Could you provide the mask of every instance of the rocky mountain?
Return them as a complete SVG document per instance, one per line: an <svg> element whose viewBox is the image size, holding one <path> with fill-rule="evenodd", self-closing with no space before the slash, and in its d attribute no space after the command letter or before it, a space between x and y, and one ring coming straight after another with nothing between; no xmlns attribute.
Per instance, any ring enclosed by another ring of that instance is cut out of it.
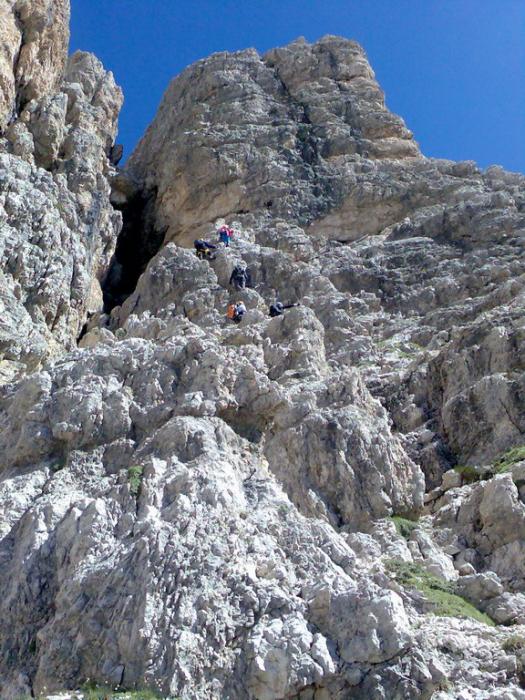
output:
<svg viewBox="0 0 525 700"><path fill-rule="evenodd" d="M112 165L121 91L94 55L67 54L67 0L10 0L0 8L0 256L2 261L0 349L0 698L8 700L79 690L87 681L121 690L153 689L163 697L203 699L306 700L525 699L525 256L525 176L424 157L401 119L389 112L363 50L354 42L330 35L311 45L301 39L261 56L253 50L216 54L189 67L169 85L155 118L122 171ZM191 249L195 238L211 238L224 221L235 228L231 247L219 247L213 260L199 260ZM241 261L251 270L252 286L236 291L229 283L231 272ZM228 304L241 299L248 309L238 325L225 317ZM295 306L270 319L267 306L276 299Z"/></svg>

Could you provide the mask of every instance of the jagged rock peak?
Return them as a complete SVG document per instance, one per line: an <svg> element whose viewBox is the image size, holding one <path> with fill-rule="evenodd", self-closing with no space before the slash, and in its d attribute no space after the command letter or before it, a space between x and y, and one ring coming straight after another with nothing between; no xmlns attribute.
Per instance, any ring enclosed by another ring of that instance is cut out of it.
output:
<svg viewBox="0 0 525 700"><path fill-rule="evenodd" d="M309 223L341 203L351 187L352 172L360 161L403 160L420 157L418 147L401 119L386 109L383 94L360 46L352 41L330 35L313 44L297 41L261 56L253 49L233 53L221 52L199 61L185 70L170 83L154 120L128 162L127 172L144 190L157 192L158 226L167 229L167 238L187 243L216 217L251 212Z"/></svg>
<svg viewBox="0 0 525 700"><path fill-rule="evenodd" d="M0 7L0 38L2 45L2 52L0 56L0 132L30 100L40 98L52 92L62 80L66 64L69 39L70 0L3 0Z"/></svg>

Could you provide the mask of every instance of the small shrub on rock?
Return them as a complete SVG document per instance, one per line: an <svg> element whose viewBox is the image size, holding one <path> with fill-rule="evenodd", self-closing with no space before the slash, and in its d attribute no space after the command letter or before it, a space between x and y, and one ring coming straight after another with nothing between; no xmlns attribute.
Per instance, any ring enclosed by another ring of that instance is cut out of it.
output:
<svg viewBox="0 0 525 700"><path fill-rule="evenodd" d="M418 524L415 522L406 518L399 516L395 515L391 517L394 524L399 535L403 537L408 540L412 531L418 527Z"/></svg>
<svg viewBox="0 0 525 700"><path fill-rule="evenodd" d="M128 468L128 478L130 486L130 493L136 497L139 494L142 482L144 467L139 465L135 465Z"/></svg>
<svg viewBox="0 0 525 700"><path fill-rule="evenodd" d="M521 635L517 634L513 634L503 641L502 645L502 649L506 652L514 653L525 649L525 637Z"/></svg>

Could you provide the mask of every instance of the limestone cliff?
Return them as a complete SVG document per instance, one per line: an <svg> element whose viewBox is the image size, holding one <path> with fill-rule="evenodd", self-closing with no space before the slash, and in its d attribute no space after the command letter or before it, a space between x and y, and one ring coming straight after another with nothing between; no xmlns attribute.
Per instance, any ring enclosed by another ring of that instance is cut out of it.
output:
<svg viewBox="0 0 525 700"><path fill-rule="evenodd" d="M44 2L17 2L2 5L2 31L7 33L4 49L12 45L14 54L0 71L6 86L3 128L0 140L0 260L2 325L0 329L0 377L9 378L26 369L33 369L47 357L73 347L89 312L98 310L102 297L100 282L109 263L120 227L120 214L110 206L108 176L111 169L107 156L114 140L122 96L112 77L94 56L79 52L66 59L69 3L48 0Z"/></svg>
<svg viewBox="0 0 525 700"><path fill-rule="evenodd" d="M525 626L524 272L525 178L502 170L424 158L402 120L389 112L363 50L354 42L329 36L312 45L300 40L260 57L254 50L217 54L188 68L169 85L155 119L121 173L108 164L122 95L109 75L90 54L75 54L65 63L63 40L49 40L65 20L66 6L50 1L52 21L32 34L32 52L54 48L45 73L12 63L20 41L21 3L9 4L5 64L1 64L5 119L0 150L0 232L3 280L2 295L0 418L0 697L7 699L78 689L88 680L125 690L150 687L166 697L264 700L524 698ZM236 229L231 247L204 262L190 250L194 237L211 237L224 219ZM233 266L242 260L250 268L253 286L235 292L228 283ZM248 310L238 326L225 318L227 304L241 298ZM267 316L275 297L296 305L277 318Z"/></svg>

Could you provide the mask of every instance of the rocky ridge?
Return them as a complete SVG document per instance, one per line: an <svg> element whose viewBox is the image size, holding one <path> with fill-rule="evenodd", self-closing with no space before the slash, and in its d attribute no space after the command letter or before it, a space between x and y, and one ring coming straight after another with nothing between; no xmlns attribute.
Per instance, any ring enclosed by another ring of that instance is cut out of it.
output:
<svg viewBox="0 0 525 700"><path fill-rule="evenodd" d="M327 700L331 698L522 698L525 661L523 375L525 178L499 169L424 158L402 120L389 112L364 53L355 42L327 36L313 45L300 40L261 57L254 51L217 54L188 68L169 85L156 118L121 173L109 164L121 94L109 75L90 54L76 54L64 63L62 42L51 42L55 72L24 93L36 69L3 70L6 118L0 156L0 236L3 247L2 386L0 390L0 580L1 584L0 695L7 700L80 687L87 679L127 690L146 686L177 697ZM226 219L235 229L234 242L211 262L198 260L188 246ZM52 1L51 25L34 34L30 56L46 45L68 8ZM252 272L254 287L234 293L227 282L235 263L243 260ZM239 326L225 319L226 305L239 297L249 309ZM272 320L266 310L276 297L301 304ZM12 27L20 21L20 3L12 6ZM19 46L20 34L13 31L9 46Z"/></svg>

